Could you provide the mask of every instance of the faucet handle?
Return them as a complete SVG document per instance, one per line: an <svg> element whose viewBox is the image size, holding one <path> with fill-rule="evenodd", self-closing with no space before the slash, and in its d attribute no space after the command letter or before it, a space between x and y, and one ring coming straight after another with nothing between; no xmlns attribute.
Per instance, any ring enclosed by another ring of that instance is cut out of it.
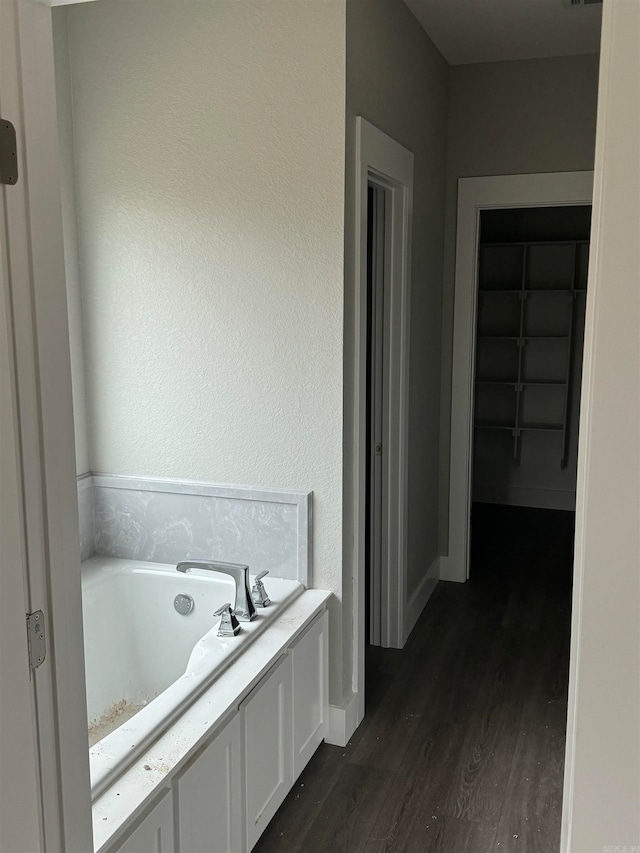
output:
<svg viewBox="0 0 640 853"><path fill-rule="evenodd" d="M226 603L219 608L214 614L214 616L221 616L221 619L218 630L217 637L224 637L237 636L241 630L240 626L232 610L231 603Z"/></svg>
<svg viewBox="0 0 640 853"><path fill-rule="evenodd" d="M254 604L257 607L266 607L271 603L263 584L262 583L262 578L269 574L268 570L264 570L254 577L254 584L251 592L251 596Z"/></svg>

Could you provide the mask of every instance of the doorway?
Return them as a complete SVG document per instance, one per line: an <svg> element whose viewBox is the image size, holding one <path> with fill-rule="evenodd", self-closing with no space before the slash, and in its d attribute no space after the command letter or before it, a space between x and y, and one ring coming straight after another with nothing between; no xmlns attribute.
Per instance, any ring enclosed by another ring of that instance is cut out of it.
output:
<svg viewBox="0 0 640 853"><path fill-rule="evenodd" d="M365 716L365 651L371 637L383 647L402 648L410 630L407 620L407 525L409 312L413 194L413 154L360 116L356 120L356 158L353 247L353 300L354 342L348 370L353 387L353 407L347 416L353 429L347 451L350 462L350 507L348 524L353 541L353 567L351 635L353 646L353 697L344 710L344 731L353 731Z"/></svg>
<svg viewBox="0 0 640 853"><path fill-rule="evenodd" d="M539 825L551 850L559 844L560 812L557 795L562 786L567 720L578 436L591 213L591 205L489 208L480 212L477 258L470 535L469 594L489 622L493 618L503 651L505 672L511 660L513 679L499 677L508 686L509 704L518 718L519 741L504 802L503 814L525 813L532 796L531 783L542 765L547 767L546 777L537 780L535 797L548 798L547 819ZM536 766L526 767L527 750L521 747L535 731Z"/></svg>
<svg viewBox="0 0 640 853"><path fill-rule="evenodd" d="M593 172L566 172L459 179L458 201L452 391L448 555L441 560L441 579L463 582L469 577L470 553L470 525L473 494L474 410L476 383L476 326L480 303L478 283L481 236L481 217L485 211L508 210L513 216L521 209L588 207L592 204ZM510 374L495 375L495 380L513 382L514 390L518 385L518 370L526 365L520 363L521 339L528 336L520 333L521 308L524 304L518 295L516 308L506 304L506 293L495 297L504 301L502 318L496 317L495 322L507 323L507 312L513 312L508 321L517 324L517 335L497 335L494 349L503 351L493 357L497 369L510 369ZM505 432L514 430L512 452L516 452L521 437L514 407L524 395L524 388L519 391L515 400L494 389L485 397L496 405L510 407L501 409L502 422L494 424ZM504 251L513 263L520 262L521 277L524 273L523 251L513 247ZM563 398L557 390L546 392L549 399L562 407ZM502 290L523 291L523 280L509 287L502 283ZM529 393L526 413L535 408ZM505 266L502 276L518 274ZM581 248L579 262L587 260ZM549 420L548 425L559 427L559 422ZM552 298L542 295L540 305ZM513 363L506 361L516 351ZM542 257L542 269L549 262ZM573 423L577 434L577 415ZM534 390L533 398L543 392ZM503 257L498 263L507 264ZM529 376L534 377L531 365ZM512 237L510 243L519 242Z"/></svg>
<svg viewBox="0 0 640 853"><path fill-rule="evenodd" d="M575 507L581 380L591 205L572 206L482 210L477 270L474 405L473 410L472 539L480 517L484 526L495 526L495 537L500 537L509 521L521 523L527 518L541 519L556 512L573 514Z"/></svg>
<svg viewBox="0 0 640 853"><path fill-rule="evenodd" d="M494 209L480 211L477 261L475 349L469 579L470 594L500 614L500 631L512 646L511 654L520 669L531 675L532 694L539 688L555 708L553 717L532 702L523 715L523 727L545 722L545 735L538 747L550 766L559 768L556 789L560 787L567 708L579 419L591 212L591 205ZM553 838L559 837L559 814L546 827ZM536 663L527 656L527 644L536 646Z"/></svg>
<svg viewBox="0 0 640 853"><path fill-rule="evenodd" d="M388 555L385 549L385 536L383 520L387 514L387 479L383 462L384 448L386 444L384 414L388 392L388 376L385 372L385 353L388 348L389 319L385 312L385 293L388 289L388 266L390 235L389 196L385 187L370 180L367 189L367 299L366 456L367 460L365 561L366 567L366 634L370 645L380 646L386 631L383 603L383 578L388 572Z"/></svg>

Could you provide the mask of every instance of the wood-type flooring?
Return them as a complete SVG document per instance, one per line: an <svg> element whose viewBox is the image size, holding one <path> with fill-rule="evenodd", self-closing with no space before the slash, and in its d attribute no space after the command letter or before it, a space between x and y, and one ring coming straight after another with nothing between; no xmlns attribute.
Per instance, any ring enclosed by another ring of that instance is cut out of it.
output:
<svg viewBox="0 0 640 853"><path fill-rule="evenodd" d="M480 853L555 853L559 850L568 674L573 536L573 513L484 505L474 505L471 574L468 584L440 582L403 650L367 649L366 717L346 748L321 745L258 843L256 853Z"/></svg>

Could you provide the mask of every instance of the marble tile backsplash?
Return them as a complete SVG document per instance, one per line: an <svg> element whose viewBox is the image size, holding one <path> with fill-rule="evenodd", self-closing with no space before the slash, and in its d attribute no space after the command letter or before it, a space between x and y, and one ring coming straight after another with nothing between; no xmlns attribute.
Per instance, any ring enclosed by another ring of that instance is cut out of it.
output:
<svg viewBox="0 0 640 853"><path fill-rule="evenodd" d="M78 500L80 539L81 560L83 561L95 555L95 541L94 488L92 475L88 474L78 478Z"/></svg>
<svg viewBox="0 0 640 853"><path fill-rule="evenodd" d="M249 564L252 574L265 569L277 577L299 580L307 586L311 585L310 547L311 543L311 493L279 491L238 486L232 487L193 482L132 478L102 475L92 475L92 513L84 495L89 489L85 485L79 493L82 538L89 542L91 535L89 520L93 519L93 551L97 555L173 564L185 559L215 559ZM91 556L87 543L82 553Z"/></svg>

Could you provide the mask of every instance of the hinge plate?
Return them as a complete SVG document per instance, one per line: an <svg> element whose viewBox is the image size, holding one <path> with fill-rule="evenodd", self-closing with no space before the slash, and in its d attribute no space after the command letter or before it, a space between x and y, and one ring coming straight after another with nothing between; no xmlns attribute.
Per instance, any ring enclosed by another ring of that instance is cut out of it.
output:
<svg viewBox="0 0 640 853"><path fill-rule="evenodd" d="M0 119L0 183L12 185L17 183L18 177L18 168L16 134L15 129L12 123L5 119Z"/></svg>
<svg viewBox="0 0 640 853"><path fill-rule="evenodd" d="M27 615L27 627L28 641L29 661L30 667L33 671L42 664L46 657L46 640L44 614L42 610L38 610L33 613Z"/></svg>

